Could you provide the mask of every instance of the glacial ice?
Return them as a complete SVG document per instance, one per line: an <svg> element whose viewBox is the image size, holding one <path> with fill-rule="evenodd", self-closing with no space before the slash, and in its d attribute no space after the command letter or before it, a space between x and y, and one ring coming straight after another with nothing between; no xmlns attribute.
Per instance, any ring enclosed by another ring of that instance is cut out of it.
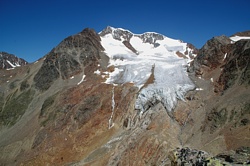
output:
<svg viewBox="0 0 250 166"><path fill-rule="evenodd" d="M163 104L167 111L171 111L177 103L177 99L184 100L184 94L188 91L194 89L194 85L187 75L186 68L188 59L184 59L177 56L176 53L178 51L182 53L186 52L187 44L175 39L165 38L156 42L160 44L157 48L153 44L145 43L136 35L132 37L130 40L131 45L140 53L137 55L130 50L120 41L114 39L110 33L101 38L101 43L104 48L106 53L110 58L110 66L114 66L114 71L110 73L108 78L105 83L110 84L117 84L132 83L140 89L134 108L139 110L143 113L145 111L151 106L159 102ZM145 86L145 84L151 75L153 76L154 80Z"/></svg>

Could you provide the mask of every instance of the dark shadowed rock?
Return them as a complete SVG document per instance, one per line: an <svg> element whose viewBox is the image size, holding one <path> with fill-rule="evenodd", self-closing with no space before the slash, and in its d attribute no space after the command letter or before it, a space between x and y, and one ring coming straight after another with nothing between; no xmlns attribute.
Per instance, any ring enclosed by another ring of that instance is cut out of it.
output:
<svg viewBox="0 0 250 166"><path fill-rule="evenodd" d="M203 74L204 70L204 68L210 70L214 69L219 66L223 62L223 58L226 52L226 45L230 44L231 42L231 41L228 37L224 36L218 36L220 37L215 37L207 41L207 43L200 49L198 54L196 58L194 59L193 66L196 73L196 74L201 75Z"/></svg>
<svg viewBox="0 0 250 166"><path fill-rule="evenodd" d="M54 81L60 77L63 79L68 79L73 76L80 73L89 65L96 64L101 58L100 52L104 50L100 43L100 38L94 30L88 28L77 34L69 37L65 39L55 48L46 56L43 64L41 68L35 76L34 79L36 88L43 91L48 89L52 85Z"/></svg>
<svg viewBox="0 0 250 166"><path fill-rule="evenodd" d="M112 35L114 39L119 40L120 40L121 42L122 38L127 41L131 41L130 40L133 35L131 32L123 29L117 28L119 29L116 29L112 27L109 26L107 27L102 31L98 34L101 36L104 36L108 34L111 34Z"/></svg>
<svg viewBox="0 0 250 166"><path fill-rule="evenodd" d="M221 68L223 69L220 76L218 80L218 89L216 90L220 91L225 90L231 87L237 83L238 84L243 84L250 85L250 40L241 40L233 44L228 46L230 50L228 53L226 62Z"/></svg>
<svg viewBox="0 0 250 166"><path fill-rule="evenodd" d="M164 38L164 36L160 34L152 32L147 32L149 33L144 33L140 35L135 35L141 38L144 43L154 44L158 41L156 40L163 40Z"/></svg>

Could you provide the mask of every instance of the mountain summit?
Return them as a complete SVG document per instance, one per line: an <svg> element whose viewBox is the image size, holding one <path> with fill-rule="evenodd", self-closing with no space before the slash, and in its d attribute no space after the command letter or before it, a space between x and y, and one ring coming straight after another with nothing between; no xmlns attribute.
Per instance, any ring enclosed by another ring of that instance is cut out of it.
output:
<svg viewBox="0 0 250 166"><path fill-rule="evenodd" d="M36 62L8 70L0 68L0 164L5 165L70 165L74 166L91 165L210 165L219 164L223 165L249 164L250 146L250 94L249 90L250 80L250 40L248 32L238 33L230 37L224 36L215 37L207 41L202 48L198 50L191 44L153 32L148 32L141 34L135 34L128 30L109 26L99 33L87 28L77 34L67 37L47 54ZM15 62L6 62L14 67Z"/></svg>

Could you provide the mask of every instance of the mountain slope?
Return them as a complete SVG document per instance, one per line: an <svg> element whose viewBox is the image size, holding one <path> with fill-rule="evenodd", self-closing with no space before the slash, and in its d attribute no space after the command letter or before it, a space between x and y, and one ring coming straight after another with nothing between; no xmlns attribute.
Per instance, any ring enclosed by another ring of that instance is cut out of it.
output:
<svg viewBox="0 0 250 166"><path fill-rule="evenodd" d="M250 119L249 114L249 41L244 35L240 37L216 37L210 40L199 50L195 49L192 45L154 32L149 32L142 34L134 34L127 30L120 28L107 27L98 34L93 29L85 29L81 32L65 39L49 53L35 63L10 70L4 70L5 80L1 81L0 106L0 162L4 165L153 165L209 164L222 163L232 164L248 162L250 153L249 136Z"/></svg>
<svg viewBox="0 0 250 166"><path fill-rule="evenodd" d="M249 41L247 36L243 37L242 40L235 41L233 37L220 36L211 39L203 46L194 60L189 69L190 73L189 74L192 79L200 90L196 92L190 92L187 94L188 98L188 103L182 103L176 108L175 115L179 122L183 124L182 139L184 145L206 150L207 151L213 154L225 153L226 156L231 154L225 151L234 150L243 146L249 147L250 145L248 140L250 136L248 131L249 129L249 103L250 99L249 86L249 64L248 64L250 56L249 51ZM183 108L187 113L184 115L188 118L186 119L179 115L183 115Z"/></svg>

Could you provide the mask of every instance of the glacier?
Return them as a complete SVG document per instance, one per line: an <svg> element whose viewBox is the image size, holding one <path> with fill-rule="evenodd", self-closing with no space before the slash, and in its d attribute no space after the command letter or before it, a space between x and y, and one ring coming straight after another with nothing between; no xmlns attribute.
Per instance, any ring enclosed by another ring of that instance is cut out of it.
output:
<svg viewBox="0 0 250 166"><path fill-rule="evenodd" d="M192 54L192 49L188 48L187 44L179 40L172 39L162 35L159 39L153 38L148 39L146 38L157 34L150 35L149 32L142 34L132 34L132 32L119 28L111 28L112 32L101 36L101 44L105 49L105 53L110 57L109 66L114 66L114 71L109 73L109 76L105 83L110 84L117 84L132 83L140 89L135 104L135 109L143 113L152 106L160 102L164 105L165 109L169 111L173 110L178 100L184 100L184 96L187 91L195 89L195 86L188 76L186 70L187 65L190 60L189 58L184 59L176 54L177 51L183 54L187 51ZM137 52L134 52L123 44L127 39ZM148 81L151 76L151 82ZM119 30L119 34L115 32ZM144 42L149 41L151 42Z"/></svg>

